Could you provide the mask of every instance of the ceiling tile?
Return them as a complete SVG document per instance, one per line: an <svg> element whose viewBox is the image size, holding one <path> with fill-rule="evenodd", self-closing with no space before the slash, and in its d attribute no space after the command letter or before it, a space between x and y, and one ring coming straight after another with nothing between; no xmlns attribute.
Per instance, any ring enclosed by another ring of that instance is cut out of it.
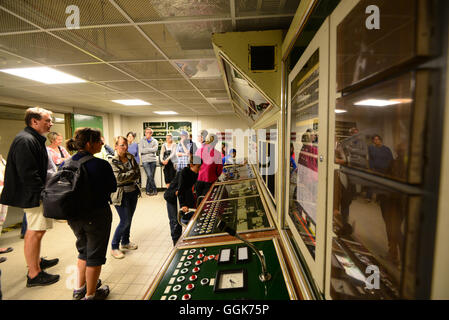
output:
<svg viewBox="0 0 449 320"><path fill-rule="evenodd" d="M78 47L89 52L96 57L105 61L146 60L144 59L152 60L164 58L133 26L127 26L125 27L112 27L57 31L55 34L68 41L74 44Z"/></svg>
<svg viewBox="0 0 449 320"><path fill-rule="evenodd" d="M164 18L180 17L217 16L228 16L230 12L229 0L200 1L184 0L169 1L165 0L149 0L145 1L133 0L116 0L117 4L136 22L160 20Z"/></svg>
<svg viewBox="0 0 449 320"><path fill-rule="evenodd" d="M155 79L178 78L183 78L179 71L168 62L164 61L159 61L157 62L146 62L124 63L113 64L122 70L123 70L131 74L139 79Z"/></svg>
<svg viewBox="0 0 449 320"><path fill-rule="evenodd" d="M66 27L66 21L72 12L66 14L66 8L71 5L76 5L79 9L81 26L120 23L124 23L128 22L119 11L110 4L109 1L98 0L94 1L90 0L8 0L2 0L1 5L37 25L43 28L55 28Z"/></svg>
<svg viewBox="0 0 449 320"><path fill-rule="evenodd" d="M29 34L20 34L16 35L0 36L0 47L10 53L16 54L22 57L29 58L36 62L48 65L75 63L93 62L97 60L92 57L46 33L33 33Z"/></svg>
<svg viewBox="0 0 449 320"><path fill-rule="evenodd" d="M192 90L194 89L192 85L187 81L183 79L175 79L171 80L145 80L144 82L148 83L149 84L155 88L159 90Z"/></svg>
<svg viewBox="0 0 449 320"><path fill-rule="evenodd" d="M127 80L133 79L121 72L106 64L101 63L99 64L78 65L64 66L59 66L54 68L61 71L78 77L88 81Z"/></svg>

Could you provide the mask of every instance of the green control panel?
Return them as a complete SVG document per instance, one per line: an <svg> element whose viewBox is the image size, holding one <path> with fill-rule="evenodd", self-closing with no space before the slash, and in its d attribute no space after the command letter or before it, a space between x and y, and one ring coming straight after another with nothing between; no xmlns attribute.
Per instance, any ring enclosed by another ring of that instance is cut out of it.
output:
<svg viewBox="0 0 449 320"><path fill-rule="evenodd" d="M231 300L235 299L262 300L277 300L292 299L290 282L288 274L283 263L283 259L279 259L279 246L276 239L251 241L264 258L267 266L267 270L271 276L270 280L263 282L258 278L261 273L261 264L256 254L244 242L231 242L219 245L209 245L190 247L181 247L175 249L167 266L154 282L147 299L152 300Z"/></svg>

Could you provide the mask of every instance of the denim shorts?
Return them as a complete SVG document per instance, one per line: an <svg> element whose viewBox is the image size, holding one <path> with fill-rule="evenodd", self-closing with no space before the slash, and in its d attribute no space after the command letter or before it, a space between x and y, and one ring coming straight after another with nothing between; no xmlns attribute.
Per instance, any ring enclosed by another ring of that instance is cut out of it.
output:
<svg viewBox="0 0 449 320"><path fill-rule="evenodd" d="M99 266L105 264L106 260L106 254L110 235L112 219L112 213L110 207L97 209L92 213L92 218L79 220L68 221L68 223L77 238L76 247L79 253L78 259L86 261L86 266Z"/></svg>

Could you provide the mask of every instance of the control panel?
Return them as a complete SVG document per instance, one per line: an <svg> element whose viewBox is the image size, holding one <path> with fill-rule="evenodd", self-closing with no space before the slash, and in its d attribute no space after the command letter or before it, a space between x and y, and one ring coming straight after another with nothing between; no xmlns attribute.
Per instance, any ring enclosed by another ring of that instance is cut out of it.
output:
<svg viewBox="0 0 449 320"><path fill-rule="evenodd" d="M237 180L252 179L253 179L257 178L252 168L249 164L244 164L246 165L237 165L225 166L222 174L217 181L222 182Z"/></svg>
<svg viewBox="0 0 449 320"><path fill-rule="evenodd" d="M257 187L257 183L255 179L250 179L252 180L248 180L234 181L229 183L215 184L212 186L211 191L208 196L206 201L213 201L232 198L255 195L260 194Z"/></svg>
<svg viewBox="0 0 449 320"><path fill-rule="evenodd" d="M209 236L215 234L220 234L223 232L218 230L217 225L220 219L224 221L230 227L240 233L242 232L255 231L272 228L272 227L261 198L259 195L253 196L210 202L205 202L201 208L199 213L196 217L192 227L187 232L185 239L196 237Z"/></svg>
<svg viewBox="0 0 449 320"><path fill-rule="evenodd" d="M270 280L263 282L258 278L261 271L261 264L255 252L242 242L232 242L216 245L181 247L176 249L172 254L166 268L156 278L146 298L150 300L207 300L238 299L275 300L292 299L294 294L291 288L291 282L282 259L279 259L279 246L277 239L251 241L267 263L267 270L271 276Z"/></svg>

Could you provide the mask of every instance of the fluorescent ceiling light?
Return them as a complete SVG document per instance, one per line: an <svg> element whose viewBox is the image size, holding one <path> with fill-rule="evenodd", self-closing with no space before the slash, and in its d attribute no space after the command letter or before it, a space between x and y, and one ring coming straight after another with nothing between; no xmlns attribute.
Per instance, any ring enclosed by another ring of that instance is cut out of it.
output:
<svg viewBox="0 0 449 320"><path fill-rule="evenodd" d="M111 100L114 102L120 104L129 106L146 105L150 105L152 104L145 101L138 99L126 99L124 100Z"/></svg>
<svg viewBox="0 0 449 320"><path fill-rule="evenodd" d="M354 103L354 105L361 106L370 106L381 107L399 104L402 103L396 100L391 100L371 99L367 99L365 100L364 100Z"/></svg>
<svg viewBox="0 0 449 320"><path fill-rule="evenodd" d="M13 75L40 82L47 84L77 83L86 82L85 80L79 78L57 70L47 67L32 67L30 68L23 68L1 69L0 71Z"/></svg>
<svg viewBox="0 0 449 320"><path fill-rule="evenodd" d="M348 110L339 109L335 109L335 113L340 114L348 112L346 111Z"/></svg>
<svg viewBox="0 0 449 320"><path fill-rule="evenodd" d="M174 115L179 113L172 111L171 111L154 111L154 113L161 115Z"/></svg>

